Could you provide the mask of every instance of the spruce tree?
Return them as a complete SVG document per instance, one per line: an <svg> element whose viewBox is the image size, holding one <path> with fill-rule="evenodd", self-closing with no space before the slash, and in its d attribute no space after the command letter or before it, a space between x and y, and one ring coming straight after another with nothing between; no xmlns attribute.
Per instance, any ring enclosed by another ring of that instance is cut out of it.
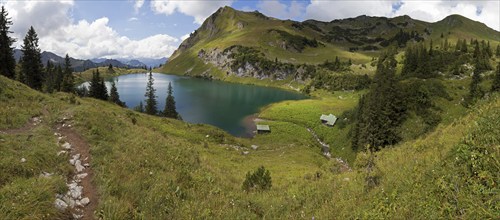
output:
<svg viewBox="0 0 500 220"><path fill-rule="evenodd" d="M57 91L61 91L61 87L64 75L64 73L60 65L58 65L55 70L55 75L54 90Z"/></svg>
<svg viewBox="0 0 500 220"><path fill-rule="evenodd" d="M11 45L16 41L8 35L13 32L9 31L9 29L12 24L12 22L8 16L8 14L3 5L0 12L0 74L1 74L9 78L15 78L15 70L16 62L14 56L14 49Z"/></svg>
<svg viewBox="0 0 500 220"><path fill-rule="evenodd" d="M52 93L54 90L56 74L56 69L53 64L48 60L46 65L45 72L45 80L43 88L45 92Z"/></svg>
<svg viewBox="0 0 500 220"><path fill-rule="evenodd" d="M73 70L71 66L70 59L68 54L67 53L65 59L63 77L61 87L61 91L66 92L74 92L74 83Z"/></svg>
<svg viewBox="0 0 500 220"><path fill-rule="evenodd" d="M156 90L153 86L154 84L154 80L152 74L152 72L149 73L148 81L146 89L145 97L146 97L145 103L146 103L144 110L145 113L148 114L152 115L156 115L158 110L157 109L157 102L156 98L157 98L155 94Z"/></svg>
<svg viewBox="0 0 500 220"><path fill-rule="evenodd" d="M34 89L40 90L42 86L43 82L43 66L41 62L41 55L40 50L38 46L38 37L33 27L30 27L28 32L23 41L22 50L23 55L21 58L21 79L23 83Z"/></svg>
<svg viewBox="0 0 500 220"><path fill-rule="evenodd" d="M104 100L108 100L108 95L104 80L100 75L98 68L96 71L93 71L93 75L89 86L89 96L94 98Z"/></svg>
<svg viewBox="0 0 500 220"><path fill-rule="evenodd" d="M365 146L370 146L370 150L374 151L378 150L382 147L395 144L400 140L398 133L398 129L405 117L406 108L400 96L401 89L395 75L396 61L394 57L396 51L392 51L382 54L379 60L373 83L369 93L366 94L360 105L362 109L358 110L357 121L353 131L356 142L353 142L353 149L364 149Z"/></svg>
<svg viewBox="0 0 500 220"><path fill-rule="evenodd" d="M140 101L139 105L134 108L134 110L140 112L144 112L144 107L142 101Z"/></svg>
<svg viewBox="0 0 500 220"><path fill-rule="evenodd" d="M172 93L173 93L172 87L170 82L169 81L168 89L168 93L167 95L165 107L163 112L163 116L166 117L178 119L180 117L176 109L174 97Z"/></svg>
<svg viewBox="0 0 500 220"><path fill-rule="evenodd" d="M468 52L467 43L468 42L464 39L462 42L460 50L462 51L460 52L466 53Z"/></svg>
<svg viewBox="0 0 500 220"><path fill-rule="evenodd" d="M492 85L491 90L493 92L500 92L500 62L497 64L496 71Z"/></svg>
<svg viewBox="0 0 500 220"><path fill-rule="evenodd" d="M115 82L112 82L111 85L110 93L109 97L109 101L116 104L121 106L125 106L125 103L120 100L119 94L116 87Z"/></svg>
<svg viewBox="0 0 500 220"><path fill-rule="evenodd" d="M105 82L103 78L101 77L99 85L99 99L104 100L108 100L109 98L107 88L105 84Z"/></svg>
<svg viewBox="0 0 500 220"><path fill-rule="evenodd" d="M484 92L482 90L480 86L481 81L482 81L481 77L482 69L477 66L482 64L476 62L476 67L472 76L472 77L469 90L469 94L466 100L466 106L468 106L472 104L478 99L479 99L483 96Z"/></svg>
<svg viewBox="0 0 500 220"><path fill-rule="evenodd" d="M500 43L499 45L497 45L496 52L495 56L496 54L496 57L500 57Z"/></svg>

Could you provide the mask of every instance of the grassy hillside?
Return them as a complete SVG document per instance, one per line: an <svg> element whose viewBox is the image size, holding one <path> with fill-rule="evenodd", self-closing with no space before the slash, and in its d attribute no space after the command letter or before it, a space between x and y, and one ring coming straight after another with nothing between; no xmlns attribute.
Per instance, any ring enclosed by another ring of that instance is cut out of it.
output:
<svg viewBox="0 0 500 220"><path fill-rule="evenodd" d="M297 77L308 78L307 72L289 73L285 79L276 79L270 78L250 80L246 78L256 78L245 74L238 74L236 69L231 70L224 62L230 58L224 58L222 51L236 45L253 48L262 54L261 65L263 60L273 61L283 64L316 66L327 61L333 61L337 56L342 62L352 60L351 73L371 74L370 64L373 57L377 57L379 52L390 46L398 46L402 48L408 43L433 41L434 46L440 46L446 39L453 44L459 39L476 39L489 41L494 49L500 42L500 33L483 24L458 15L452 15L440 21L433 23L429 23L413 19L407 16L391 18L362 16L328 22L309 20L302 22L274 19L257 12L240 12L229 7L225 7L220 9L207 19L200 28L184 41L163 67L157 70L166 73L207 77L223 80L276 86L286 88L283 84L292 82L297 84ZM202 56L201 51L216 56ZM272 74L273 70L266 69ZM239 67L246 68L243 64Z"/></svg>
<svg viewBox="0 0 500 220"><path fill-rule="evenodd" d="M498 193L499 153L500 99L494 95L482 101L467 114L459 103L466 91L462 89L469 79L444 82L451 99L435 99L443 111L443 123L422 138L408 137L406 142L373 154L353 153L349 147L348 130L339 126L327 128L318 121L318 114L327 113L339 114L355 105L361 92L314 93L315 99L279 103L265 108L258 117L268 121L274 130L271 134L259 135L252 139L235 138L216 128L205 125L193 125L174 120L144 115L109 103L88 98L79 98L63 93L49 95L38 93L21 84L0 76L0 100L5 108L0 108L0 219L38 218L65 219L69 213L58 211L54 206L55 194L67 192L66 180L72 173L67 156L58 156L57 136L52 135L62 120L89 145L94 175L93 180L98 196L98 203L94 216L105 219L158 219L211 218L224 219L247 218L367 218L493 218L500 214L495 202ZM271 172L272 186L270 190L246 192L241 189L246 174L262 165ZM353 171L347 169L335 159L329 160L321 155L320 145L305 128L311 128L319 137L330 145L334 157L340 157L348 161ZM50 177L39 176L45 172L54 174ZM414 126L410 124L406 127L411 130ZM251 145L259 146L255 151Z"/></svg>
<svg viewBox="0 0 500 220"><path fill-rule="evenodd" d="M100 76L106 79L107 79L121 75L139 73L143 73L148 71L149 70L139 69L141 68L133 69L123 68L113 67L113 70L109 70L108 67L96 67L98 68L94 68L88 69L82 72L76 72L75 75L75 79L77 83L82 83L86 81L90 81L92 77L92 72L99 70Z"/></svg>

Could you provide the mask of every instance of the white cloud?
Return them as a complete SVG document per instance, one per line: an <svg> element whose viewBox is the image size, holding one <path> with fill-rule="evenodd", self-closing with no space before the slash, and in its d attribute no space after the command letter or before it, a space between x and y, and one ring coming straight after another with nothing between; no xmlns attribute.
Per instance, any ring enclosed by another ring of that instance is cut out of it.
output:
<svg viewBox="0 0 500 220"><path fill-rule="evenodd" d="M121 36L114 30L108 26L109 18L103 17L90 23L85 20L81 20L77 24L73 24L59 29L55 35L48 36L40 38L40 47L44 50L52 51L57 54L62 54L69 53L71 56L84 59L99 57L116 58L157 58L169 56L177 47L179 39L163 34L154 35L140 40L132 40L125 36Z"/></svg>
<svg viewBox="0 0 500 220"><path fill-rule="evenodd" d="M258 10L267 15L270 16L283 19L291 19L296 18L304 14L305 6L302 2L292 1L289 6L283 3L282 3L278 0L261 0L257 5Z"/></svg>
<svg viewBox="0 0 500 220"><path fill-rule="evenodd" d="M186 35L181 36L181 41L183 41L190 37L190 33L188 34L184 34Z"/></svg>
<svg viewBox="0 0 500 220"><path fill-rule="evenodd" d="M18 38L24 37L30 26L33 26L39 35L48 35L58 28L69 25L72 21L67 15L69 10L74 5L74 1L6 1L5 6L13 22L13 25L11 29L14 33L14 37ZM19 44L18 40L17 44Z"/></svg>
<svg viewBox="0 0 500 220"><path fill-rule="evenodd" d="M331 1L315 0L311 0L311 3L307 6L306 11L306 18L311 19L315 19L325 21L330 21L334 19L339 19L352 17L356 17L360 15L381 16L390 16L392 12L392 3L398 1L388 1L384 0L372 1Z"/></svg>
<svg viewBox="0 0 500 220"><path fill-rule="evenodd" d="M408 15L413 18L430 22L435 22L443 19L450 14L459 14L473 20L481 22L496 30L500 30L500 1L427 1L423 2L413 1L404 1L401 7L394 15ZM477 13L479 11L482 13Z"/></svg>
<svg viewBox="0 0 500 220"><path fill-rule="evenodd" d="M85 59L105 57L110 58L158 58L170 56L180 43L178 39L165 34L160 34L137 40L133 40L121 35L108 25L109 19L105 17L93 21L81 20L77 22L73 21L69 15L74 1L8 1L4 4L13 22L12 31L14 31L13 37L17 38L16 47L20 47L22 40L30 26L34 27L38 35L40 48L44 51L50 51L62 56L67 53L71 56L76 58Z"/></svg>
<svg viewBox="0 0 500 220"><path fill-rule="evenodd" d="M133 22L133 21L137 21L140 20L136 17L132 17L128 19L128 21Z"/></svg>
<svg viewBox="0 0 500 220"><path fill-rule="evenodd" d="M196 0L164 0L160 1L151 1L151 8L155 13L162 14L171 15L176 11L184 14L190 16L194 17L194 22L198 24L203 24L204 20L221 7L231 5L233 1L231 0L222 1Z"/></svg>
<svg viewBox="0 0 500 220"><path fill-rule="evenodd" d="M402 15L408 15L413 18L429 22L435 22L443 19L447 16L453 14L459 14L473 20L481 22L496 30L500 30L500 1L471 1L437 0L418 1L408 0L397 0L357 1L350 1L338 0L336 1L312 0L306 9L306 19L315 19L325 21L330 21L334 19L338 19L352 17L356 17L360 15L381 16L392 17ZM398 3L402 6L395 11L392 6ZM477 13L479 11L482 13Z"/></svg>
<svg viewBox="0 0 500 220"><path fill-rule="evenodd" d="M135 12L137 13L139 10L144 4L144 0L135 0L134 7Z"/></svg>

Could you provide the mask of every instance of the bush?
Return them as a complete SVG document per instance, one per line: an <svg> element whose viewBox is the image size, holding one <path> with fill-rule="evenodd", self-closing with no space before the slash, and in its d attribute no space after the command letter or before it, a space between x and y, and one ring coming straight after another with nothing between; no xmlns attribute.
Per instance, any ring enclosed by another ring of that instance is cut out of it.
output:
<svg viewBox="0 0 500 220"><path fill-rule="evenodd" d="M271 188L272 184L272 182L269 170L267 170L262 166L261 166L253 173L248 172L242 186L243 190L248 191L253 190L251 189L262 190L266 190Z"/></svg>

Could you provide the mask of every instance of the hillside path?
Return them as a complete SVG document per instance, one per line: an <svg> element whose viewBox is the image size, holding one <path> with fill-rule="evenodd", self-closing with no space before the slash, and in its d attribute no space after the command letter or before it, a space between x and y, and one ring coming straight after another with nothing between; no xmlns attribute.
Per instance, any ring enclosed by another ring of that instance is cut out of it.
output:
<svg viewBox="0 0 500 220"><path fill-rule="evenodd" d="M93 182L94 176L94 172L92 168L92 156L90 153L90 146L86 140L77 132L71 128L71 125L65 117L62 122L58 124L54 130L56 136L59 136L64 143L68 143L70 147L69 151L71 160L70 162L74 167L73 177L68 177L68 185L71 195L78 187L81 195L77 198L72 198L77 203L72 209L70 205L70 211L75 219L92 220L94 219L94 211L96 210L98 203L98 192ZM87 201L83 202L87 197Z"/></svg>

